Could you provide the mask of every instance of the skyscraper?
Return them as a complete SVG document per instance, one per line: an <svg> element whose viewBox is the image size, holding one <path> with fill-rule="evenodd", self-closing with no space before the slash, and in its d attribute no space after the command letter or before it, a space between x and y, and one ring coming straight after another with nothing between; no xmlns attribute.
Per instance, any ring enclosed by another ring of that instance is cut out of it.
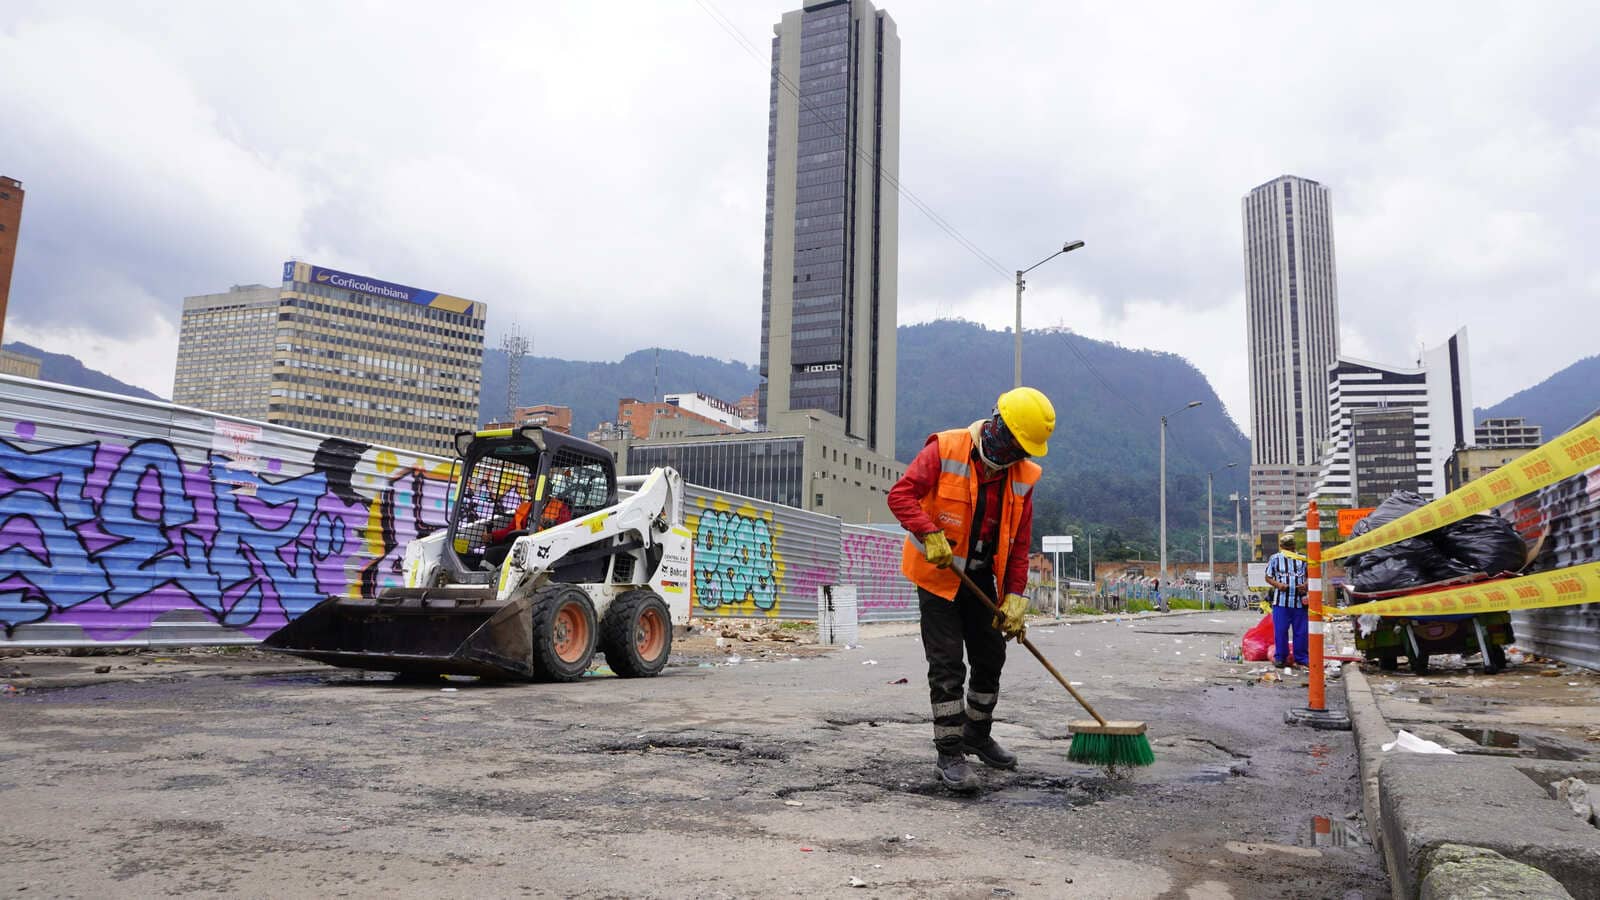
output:
<svg viewBox="0 0 1600 900"><path fill-rule="evenodd" d="M1415 491L1431 501L1446 493L1448 463L1455 449L1465 447L1474 430L1466 328L1461 328L1441 346L1427 350L1416 367L1394 367L1342 356L1330 370L1326 397L1333 432L1314 493L1325 506L1374 507L1396 490Z"/></svg>
<svg viewBox="0 0 1600 900"><path fill-rule="evenodd" d="M25 194L20 180L0 175L0 339L3 339L4 326L21 217Z"/></svg>
<svg viewBox="0 0 1600 900"><path fill-rule="evenodd" d="M1333 232L1328 192L1320 183L1288 174L1254 188L1242 201L1250 373L1252 526L1258 534L1288 527L1314 482L1330 431L1326 398L1328 371L1338 357L1338 309Z"/></svg>
<svg viewBox="0 0 1600 900"><path fill-rule="evenodd" d="M779 429L790 411L820 411L838 418L846 435L863 441L871 450L894 454L897 285L899 89L899 45L894 20L865 0L806 0L804 8L784 14L772 40L764 278L759 400L761 421Z"/></svg>
<svg viewBox="0 0 1600 900"><path fill-rule="evenodd" d="M364 441L445 454L453 453L453 433L477 427L486 309L483 303L293 261L284 264L281 286L239 285L226 292L185 298L181 323L174 389L175 403Z"/></svg>

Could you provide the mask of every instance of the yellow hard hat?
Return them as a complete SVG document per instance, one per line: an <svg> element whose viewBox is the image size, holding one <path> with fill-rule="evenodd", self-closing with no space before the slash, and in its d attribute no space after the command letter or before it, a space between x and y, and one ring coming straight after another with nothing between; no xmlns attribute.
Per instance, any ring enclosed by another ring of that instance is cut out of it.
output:
<svg viewBox="0 0 1600 900"><path fill-rule="evenodd" d="M997 401L997 409L1007 428L1025 452L1034 457L1041 457L1047 454L1047 442L1055 427L1055 411L1049 399L1039 390L1028 387L1018 387L1001 394Z"/></svg>

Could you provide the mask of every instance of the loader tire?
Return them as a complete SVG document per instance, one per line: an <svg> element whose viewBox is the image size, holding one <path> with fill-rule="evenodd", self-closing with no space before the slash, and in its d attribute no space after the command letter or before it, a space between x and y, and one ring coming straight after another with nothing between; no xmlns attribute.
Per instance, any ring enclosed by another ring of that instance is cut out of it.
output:
<svg viewBox="0 0 1600 900"><path fill-rule="evenodd" d="M612 670L620 677L648 677L658 675L667 664L670 655L672 639L671 615L666 603L650 590L633 590L620 595L610 606L602 624L602 649Z"/></svg>
<svg viewBox="0 0 1600 900"><path fill-rule="evenodd" d="M537 680L565 682L578 679L589 669L597 645L598 631L593 604L584 590L569 584L554 583L540 589L532 599L532 654Z"/></svg>

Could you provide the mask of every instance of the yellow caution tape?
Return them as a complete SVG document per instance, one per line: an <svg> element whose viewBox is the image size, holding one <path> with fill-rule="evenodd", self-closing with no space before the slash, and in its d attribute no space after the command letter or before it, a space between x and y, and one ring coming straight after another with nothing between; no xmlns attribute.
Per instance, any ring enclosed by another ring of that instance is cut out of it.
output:
<svg viewBox="0 0 1600 900"><path fill-rule="evenodd" d="M1363 603L1341 609L1325 607L1325 613L1343 615L1419 616L1473 614L1574 605L1600 601L1600 561L1517 578Z"/></svg>
<svg viewBox="0 0 1600 900"><path fill-rule="evenodd" d="M1323 561L1342 558L1422 534L1484 511L1596 466L1600 466L1600 417L1597 417L1435 501L1402 517L1329 549L1323 553Z"/></svg>

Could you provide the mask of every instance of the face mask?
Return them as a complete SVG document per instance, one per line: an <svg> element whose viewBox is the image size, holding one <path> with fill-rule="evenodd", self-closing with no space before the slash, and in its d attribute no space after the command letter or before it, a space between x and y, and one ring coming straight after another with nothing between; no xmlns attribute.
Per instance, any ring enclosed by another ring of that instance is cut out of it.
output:
<svg viewBox="0 0 1600 900"><path fill-rule="evenodd" d="M1027 457L1026 453L1009 430L1000 416L996 414L983 424L980 428L979 452L985 462L995 468L1004 468Z"/></svg>

